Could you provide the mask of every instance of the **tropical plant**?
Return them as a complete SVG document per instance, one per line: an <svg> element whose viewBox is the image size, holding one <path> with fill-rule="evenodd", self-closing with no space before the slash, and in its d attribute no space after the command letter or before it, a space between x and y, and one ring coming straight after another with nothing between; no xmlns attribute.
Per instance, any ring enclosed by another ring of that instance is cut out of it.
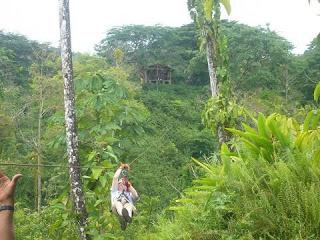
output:
<svg viewBox="0 0 320 240"><path fill-rule="evenodd" d="M320 110L314 110L309 113L301 126L295 119L276 114L265 117L261 113L258 118L253 118L251 125L243 124L243 130L228 129L238 137L234 145L235 151L230 151L226 145L222 145L221 152L222 163L204 163L193 160L207 172L206 177L195 181L195 185L186 191L184 197L177 201L177 205L170 208L176 212L176 219L172 224L170 229L175 229L177 238L184 239L193 238L215 238L222 239L226 238L239 239L317 239L320 235L318 224L320 218L319 205L316 200L320 193L318 185L320 178L320 173L317 166L320 159L320 130L319 126ZM164 239L170 239L171 230L170 232L160 231ZM192 218L186 219L187 215ZM180 229L174 228L179 225Z"/></svg>

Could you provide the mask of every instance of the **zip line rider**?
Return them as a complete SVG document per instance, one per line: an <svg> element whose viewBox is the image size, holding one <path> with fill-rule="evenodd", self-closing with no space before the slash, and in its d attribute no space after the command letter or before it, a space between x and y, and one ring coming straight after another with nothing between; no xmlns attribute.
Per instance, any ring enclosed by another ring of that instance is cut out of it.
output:
<svg viewBox="0 0 320 240"><path fill-rule="evenodd" d="M131 223L132 221L133 214L136 210L134 203L138 198L138 194L137 192L128 180L128 172L130 168L128 164L123 164L121 163L120 167L116 171L113 178L111 190L111 206L112 212L118 215L120 222L122 231L126 229L128 223Z"/></svg>

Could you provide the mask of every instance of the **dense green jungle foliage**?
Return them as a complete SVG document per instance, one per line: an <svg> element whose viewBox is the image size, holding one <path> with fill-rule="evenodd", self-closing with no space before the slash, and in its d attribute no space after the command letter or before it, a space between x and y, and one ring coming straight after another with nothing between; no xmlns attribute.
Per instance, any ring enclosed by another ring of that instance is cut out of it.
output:
<svg viewBox="0 0 320 240"><path fill-rule="evenodd" d="M228 53L230 61L229 67L232 83L234 89L246 91L246 90L261 89L276 90L278 95L284 96L288 98L301 94L301 92L296 90L302 87L306 90L306 86L302 86L297 83L301 82L305 82L307 78L315 82L309 87L314 87L318 77L306 73L309 68L304 58L295 56L290 52L293 48L291 44L286 40L267 28L255 28L233 22L226 22L222 21L222 30L227 37L229 49ZM198 33L195 30L193 24L177 28L163 27L159 26L147 27L133 25L116 28L110 30L105 38L98 44L96 48L99 55L111 61L115 61L113 56L115 48L123 51L123 62L135 67L137 73L141 67L157 63L173 66L176 81L180 80L197 85L207 85L208 81L208 72L207 65L204 53L198 51L197 37ZM317 61L315 53L320 51L315 49L316 40L310 50L314 53L309 61ZM300 74L306 74L304 77Z"/></svg>
<svg viewBox="0 0 320 240"><path fill-rule="evenodd" d="M213 116L204 112L209 96L207 63L204 53L198 50L197 32L192 24L176 28L157 26L125 26L111 29L103 40L96 46L97 56L74 53L74 71L79 148L87 207L89 214L89 233L95 240L104 239L319 239L320 206L317 201L320 195L319 183L320 139L319 125L320 113L313 101L313 91L320 78L320 36L314 39L303 56L291 54L292 44L267 28L255 28L233 22L222 22L222 29L228 40L228 47L230 80L235 101L241 108L240 125L228 130L235 138L219 148L213 129L205 127L203 116ZM36 167L0 166L9 176L20 171L24 176L18 187L15 219L17 239L79 239L69 191L63 108L63 87L58 50L46 44L41 44L18 35L0 32L0 163L18 163L57 165L56 167L41 167L39 172ZM141 197L137 205L138 213L126 231L121 231L116 217L110 213L110 187L113 173L121 161L131 164L130 178ZM174 68L172 85L140 85L140 70L156 62ZM39 190L42 194L41 211L37 212ZM39 174L42 178L42 189L38 190L36 181Z"/></svg>

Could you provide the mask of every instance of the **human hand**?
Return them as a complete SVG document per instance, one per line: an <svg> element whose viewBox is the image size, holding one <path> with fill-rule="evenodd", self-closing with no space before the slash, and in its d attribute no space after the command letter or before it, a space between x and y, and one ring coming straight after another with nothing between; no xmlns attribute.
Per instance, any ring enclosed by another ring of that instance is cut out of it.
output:
<svg viewBox="0 0 320 240"><path fill-rule="evenodd" d="M125 169L129 171L130 170L130 166L127 164L125 164L121 163L120 167L121 169Z"/></svg>
<svg viewBox="0 0 320 240"><path fill-rule="evenodd" d="M14 193L17 182L20 177L22 177L22 174L17 174L10 180L7 176L0 172L0 204L13 206L14 202Z"/></svg>

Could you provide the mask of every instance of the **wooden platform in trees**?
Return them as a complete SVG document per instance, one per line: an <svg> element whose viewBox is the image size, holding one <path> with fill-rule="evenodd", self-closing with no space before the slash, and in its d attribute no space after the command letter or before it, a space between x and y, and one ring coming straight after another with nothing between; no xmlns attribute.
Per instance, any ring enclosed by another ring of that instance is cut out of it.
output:
<svg viewBox="0 0 320 240"><path fill-rule="evenodd" d="M142 68L141 75L142 79L141 80L142 84L148 83L161 84L170 84L172 83L171 74L173 70L171 67L164 65L158 64L154 64L156 65L151 65L143 69Z"/></svg>

